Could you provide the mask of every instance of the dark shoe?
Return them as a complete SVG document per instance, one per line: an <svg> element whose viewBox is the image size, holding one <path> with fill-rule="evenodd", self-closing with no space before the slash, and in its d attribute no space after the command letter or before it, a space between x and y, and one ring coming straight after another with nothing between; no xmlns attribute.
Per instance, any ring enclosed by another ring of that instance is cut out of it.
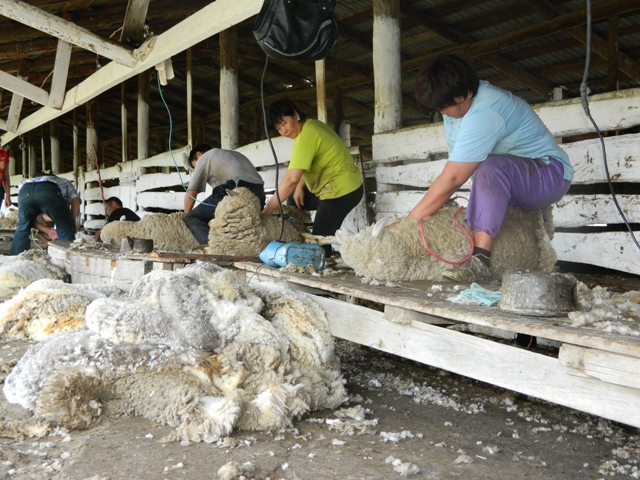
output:
<svg viewBox="0 0 640 480"><path fill-rule="evenodd" d="M483 262L474 256L472 256L467 262L461 265L455 266L443 272L442 276L446 279L461 283L471 283L485 279L491 279L491 271Z"/></svg>

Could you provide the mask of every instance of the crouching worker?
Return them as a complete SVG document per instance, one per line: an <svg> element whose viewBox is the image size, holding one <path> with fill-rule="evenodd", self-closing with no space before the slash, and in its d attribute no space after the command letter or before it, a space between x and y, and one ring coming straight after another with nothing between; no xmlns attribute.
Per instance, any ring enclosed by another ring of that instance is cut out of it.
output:
<svg viewBox="0 0 640 480"><path fill-rule="evenodd" d="M135 222L140 221L140 217L134 212L128 208L124 207L122 201L117 197L113 196L105 200L105 206L107 218L106 224L116 221L120 221L122 220ZM93 237L94 242L98 240L102 230L98 230Z"/></svg>
<svg viewBox="0 0 640 480"><path fill-rule="evenodd" d="M63 241L74 241L77 228L75 221L79 212L80 200L77 190L69 181L51 174L38 173L34 178L25 180L18 186L18 209L19 223L13 238L9 255L17 255L30 248L30 238L31 228L39 214L45 214L52 219L55 225L57 238Z"/></svg>
<svg viewBox="0 0 640 480"><path fill-rule="evenodd" d="M349 151L342 140L332 128L318 120L310 119L289 100L279 100L270 105L267 115L268 126L276 129L280 135L294 140L293 149L290 159L288 169L278 187L278 192L281 202L291 196L298 209L316 210L312 233L316 235L327 236L334 235L350 211L358 205L363 195L362 176ZM278 206L278 197L274 194L262 213L271 214ZM331 253L331 245L324 245L327 256Z"/></svg>
<svg viewBox="0 0 640 480"><path fill-rule="evenodd" d="M240 187L245 187L258 197L262 208L265 204L264 182L256 169L249 159L238 152L211 147L205 143L192 148L189 157L190 164L194 168L184 201L184 210L187 214L184 218L184 222L200 244L204 245L208 243L209 228L208 223L214 218L217 205L226 196L228 191ZM212 194L194 208L197 194L205 190L207 183L213 188Z"/></svg>
<svg viewBox="0 0 640 480"><path fill-rule="evenodd" d="M415 90L416 99L423 111L440 112L443 116L449 156L443 170L407 217L417 219L431 215L441 208L466 181L474 174L465 221L473 231L475 245L472 258L461 268L446 272L446 277L463 282L471 282L490 277L490 260L494 241L499 234L509 204L528 210L547 209L568 191L573 172L567 153L558 146L553 136L531 107L523 100L478 78L476 74L465 60L457 56L446 55L427 60L418 74Z"/></svg>

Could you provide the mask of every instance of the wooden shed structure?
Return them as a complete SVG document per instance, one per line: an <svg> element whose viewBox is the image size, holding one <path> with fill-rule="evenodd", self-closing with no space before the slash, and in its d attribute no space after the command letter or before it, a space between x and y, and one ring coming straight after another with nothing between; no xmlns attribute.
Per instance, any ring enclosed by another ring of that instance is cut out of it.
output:
<svg viewBox="0 0 640 480"><path fill-rule="evenodd" d="M335 9L341 37L327 59L316 62L268 61L252 36L252 26L262 0L30 0L0 0L0 110L1 144L9 146L12 187L41 167L75 181L83 199L82 214L87 227L105 219L101 199L115 194L138 213L181 210L188 173L183 157L190 145L205 142L244 152L260 170L268 187L275 187L275 166L263 127L261 89L266 104L288 96L306 112L337 128L367 177L367 205L375 218L405 216L439 173L447 155L441 118L421 114L413 98L414 78L425 59L447 52L466 57L481 77L529 101L569 154L577 174L570 191L555 209L556 232L553 243L560 260L640 275L640 249L632 233L639 231L640 213L640 1L628 0L338 0ZM462 309L453 313L436 302L426 302L417 286L404 296L336 281L321 282L293 275L281 279L315 295L319 290L366 300L386 299L384 314L347 302L322 298L334 335L640 427L640 342L634 337L574 333L568 326ZM537 335L561 342L566 348L554 359L433 326L442 319ZM292 142L280 137L273 140L281 162L285 166ZM603 138L586 116L579 90L587 78L590 112ZM584 69L588 51L591 65ZM601 401L610 392L612 401Z"/></svg>

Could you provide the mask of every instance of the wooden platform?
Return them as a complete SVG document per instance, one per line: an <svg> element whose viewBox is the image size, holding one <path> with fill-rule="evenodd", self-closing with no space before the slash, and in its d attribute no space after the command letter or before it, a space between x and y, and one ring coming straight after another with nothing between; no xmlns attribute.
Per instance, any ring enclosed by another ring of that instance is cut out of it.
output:
<svg viewBox="0 0 640 480"><path fill-rule="evenodd" d="M353 275L346 274L334 277L326 277L283 272L260 263L238 262L234 267L245 270L247 282L277 281L306 293L324 307L334 336L515 391L640 428L640 338L608 333L591 328L572 327L567 317L539 317L511 314L492 307L465 306L453 303L438 295L430 296L432 282L404 282L398 287L366 285ZM453 323L486 328L500 332L523 333L557 341L561 345L555 357L506 344L497 338L472 335L448 327ZM353 299L363 299L383 306L384 311L360 305Z"/></svg>
<svg viewBox="0 0 640 480"><path fill-rule="evenodd" d="M118 249L109 247L102 244L99 248L89 248L85 249L73 247L70 242L55 241L48 246L47 251L53 262L62 267L71 275L72 283L81 283L103 285L114 285L126 291L130 291L132 284L146 274L154 270L176 270L196 261L206 261L215 263L223 267L232 267L235 262L249 260L260 261L256 258L250 257L160 252L153 252L149 254L131 253L121 254Z"/></svg>

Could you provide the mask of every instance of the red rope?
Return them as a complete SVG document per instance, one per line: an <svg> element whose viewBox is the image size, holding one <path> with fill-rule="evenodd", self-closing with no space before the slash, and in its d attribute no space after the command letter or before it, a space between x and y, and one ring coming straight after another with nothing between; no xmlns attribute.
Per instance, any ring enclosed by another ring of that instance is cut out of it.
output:
<svg viewBox="0 0 640 480"><path fill-rule="evenodd" d="M453 214L453 219L456 224L465 234L468 238L471 246L469 253L463 260L457 261L449 261L440 257L430 249L427 243L424 232L423 225L423 220L421 217L419 222L420 226L420 230L424 247L430 254L438 260L448 264L454 265L458 265L463 263L469 260L473 254L474 246L474 241L472 236L458 221L456 217L463 207L459 207L457 211Z"/></svg>

